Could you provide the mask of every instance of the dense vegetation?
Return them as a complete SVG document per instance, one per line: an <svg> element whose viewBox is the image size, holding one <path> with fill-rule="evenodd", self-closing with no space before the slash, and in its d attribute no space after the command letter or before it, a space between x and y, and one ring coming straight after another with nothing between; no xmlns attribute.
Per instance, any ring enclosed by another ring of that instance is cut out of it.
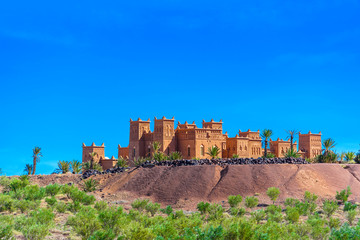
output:
<svg viewBox="0 0 360 240"><path fill-rule="evenodd" d="M351 192L350 188L337 192L335 198L326 200L320 204L317 196L309 192L305 192L303 200L289 198L280 206L277 199L281 194L278 188L269 188L267 194L273 205L258 207L259 201L256 196L229 196L228 203L222 204L202 202L198 203L196 212L185 213L181 210L174 211L170 205L162 209L159 204L150 201L146 199L137 199L131 204L132 208L128 212L118 205L113 206L103 201L95 201L95 197L84 192L93 190L98 186L91 178L82 184L83 191L72 185L65 185L51 184L45 187L40 187L29 182L28 175L17 178L0 177L0 182L2 189L0 196L0 239L12 239L16 236L22 235L27 239L43 239L50 234L56 232L67 232L70 239L234 239L360 239L360 221L357 224L358 206L348 201Z"/></svg>

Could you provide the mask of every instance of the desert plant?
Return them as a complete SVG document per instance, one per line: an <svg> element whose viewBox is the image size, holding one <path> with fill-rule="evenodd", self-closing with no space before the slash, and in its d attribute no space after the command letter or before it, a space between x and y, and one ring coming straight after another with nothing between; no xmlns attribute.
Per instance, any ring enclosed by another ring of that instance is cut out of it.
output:
<svg viewBox="0 0 360 240"><path fill-rule="evenodd" d="M257 206L258 204L258 198L257 198L253 196L249 196L245 198L245 205L247 208L251 208L251 209Z"/></svg>
<svg viewBox="0 0 360 240"><path fill-rule="evenodd" d="M181 160L183 158L181 153L177 151L170 153L169 158L168 156L169 160Z"/></svg>
<svg viewBox="0 0 360 240"><path fill-rule="evenodd" d="M336 229L340 226L341 222L339 218L332 218L330 217L328 221L328 227L329 225L330 229L334 229L334 228Z"/></svg>
<svg viewBox="0 0 360 240"><path fill-rule="evenodd" d="M163 152L154 152L153 155L153 159L158 162L164 161L168 158L167 157Z"/></svg>
<svg viewBox="0 0 360 240"><path fill-rule="evenodd" d="M233 154L231 158L234 159L238 159L239 157L239 155L237 154Z"/></svg>
<svg viewBox="0 0 360 240"><path fill-rule="evenodd" d="M104 201L97 201L94 206L95 209L99 211L100 211L104 210L108 208L108 204Z"/></svg>
<svg viewBox="0 0 360 240"><path fill-rule="evenodd" d="M300 157L300 155L297 151L290 148L284 155L284 157L288 158L293 157L291 158L296 158Z"/></svg>
<svg viewBox="0 0 360 240"><path fill-rule="evenodd" d="M347 211L346 217L350 225L352 225L354 220L355 220L355 218L357 214L357 213L356 209L351 210Z"/></svg>
<svg viewBox="0 0 360 240"><path fill-rule="evenodd" d="M66 209L67 209L67 205L63 202L58 202L55 207L57 212L61 213L65 213Z"/></svg>
<svg viewBox="0 0 360 240"><path fill-rule="evenodd" d="M48 207L52 207L50 208L54 207L57 202L58 201L54 198L56 197L53 197L49 198L45 198L45 202L50 206Z"/></svg>
<svg viewBox="0 0 360 240"><path fill-rule="evenodd" d="M119 157L118 161L117 159L116 167L120 167L124 168L128 167L127 161L121 157Z"/></svg>
<svg viewBox="0 0 360 240"><path fill-rule="evenodd" d="M99 155L95 152L90 152L92 153L89 153L90 160L90 164L89 169L94 169L93 166L95 161L95 157Z"/></svg>
<svg viewBox="0 0 360 240"><path fill-rule="evenodd" d="M51 196L52 196L52 197L57 195L61 189L61 186L56 183L52 184L50 184L45 187L45 191L46 195Z"/></svg>
<svg viewBox="0 0 360 240"><path fill-rule="evenodd" d="M210 156L213 159L217 158L220 153L220 148L215 145L215 146L210 147L208 148L208 152L206 154Z"/></svg>
<svg viewBox="0 0 360 240"><path fill-rule="evenodd" d="M86 162L82 164L82 171L91 170L95 170L101 172L103 170L101 165L100 164L95 162L95 164L94 162L91 168L90 162Z"/></svg>
<svg viewBox="0 0 360 240"><path fill-rule="evenodd" d="M36 171L36 164L40 162L40 157L42 157L42 155L41 148L39 147L35 147L33 150L33 168L32 175L34 175Z"/></svg>
<svg viewBox="0 0 360 240"><path fill-rule="evenodd" d="M324 154L325 155L327 155L331 150L332 152L331 148L332 150L336 145L335 141L333 139L329 138L327 139L325 139L322 144L324 149L323 148Z"/></svg>
<svg viewBox="0 0 360 240"><path fill-rule="evenodd" d="M0 212L8 211L11 212L13 210L15 201L8 195L0 194Z"/></svg>
<svg viewBox="0 0 360 240"><path fill-rule="evenodd" d="M131 204L132 208L133 208L139 211L140 212L141 212L145 209L146 205L150 202L149 201L148 199L140 200L142 199L138 199L134 200Z"/></svg>
<svg viewBox="0 0 360 240"><path fill-rule="evenodd" d="M268 196L273 202L274 205L276 200L280 194L280 190L278 188L274 187L270 187L270 189L269 187L266 193Z"/></svg>
<svg viewBox="0 0 360 240"><path fill-rule="evenodd" d="M160 209L161 212L169 216L169 215L173 214L173 208L169 205L164 209Z"/></svg>
<svg viewBox="0 0 360 240"><path fill-rule="evenodd" d="M91 178L88 179L83 181L82 187L85 192L92 192L96 190L99 184L99 182L98 181Z"/></svg>
<svg viewBox="0 0 360 240"><path fill-rule="evenodd" d="M231 208L230 207L229 212L232 216L239 216L239 217L243 216L246 212L245 208Z"/></svg>
<svg viewBox="0 0 360 240"><path fill-rule="evenodd" d="M160 151L161 147L161 143L156 141L155 140L152 144L153 153L158 153Z"/></svg>
<svg viewBox="0 0 360 240"><path fill-rule="evenodd" d="M264 129L261 134L261 137L264 138L264 154L265 158L268 158L267 151L268 141L273 134L272 130L268 129Z"/></svg>
<svg viewBox="0 0 360 240"><path fill-rule="evenodd" d="M305 190L304 197L304 201L307 202L311 203L315 203L318 198L318 196L314 194L310 193L312 192L306 191Z"/></svg>
<svg viewBox="0 0 360 240"><path fill-rule="evenodd" d="M32 173L33 167L34 166L30 164L26 164L24 170L24 171L27 175L31 175Z"/></svg>
<svg viewBox="0 0 360 240"><path fill-rule="evenodd" d="M300 202L298 199L290 198L286 198L284 204L286 206L295 207L296 204Z"/></svg>
<svg viewBox="0 0 360 240"><path fill-rule="evenodd" d="M353 210L357 208L357 205L355 204L350 203L352 202L345 202L343 210L346 211L348 211Z"/></svg>
<svg viewBox="0 0 360 240"><path fill-rule="evenodd" d="M286 218L289 222L293 223L297 223L299 220L300 215L297 209L296 208L288 207L286 210Z"/></svg>
<svg viewBox="0 0 360 240"><path fill-rule="evenodd" d="M197 210L202 214L204 214L208 212L209 211L210 203L206 202L199 202L197 205Z"/></svg>
<svg viewBox="0 0 360 240"><path fill-rule="evenodd" d="M336 201L325 200L323 203L323 207L322 207L324 212L328 218L338 209L338 205Z"/></svg>
<svg viewBox="0 0 360 240"><path fill-rule="evenodd" d="M142 165L146 160L146 158L140 157L136 158L134 158L134 163L136 167L138 167Z"/></svg>
<svg viewBox="0 0 360 240"><path fill-rule="evenodd" d="M160 204L156 203L149 202L145 207L145 210L151 214L151 216L154 216L156 212L160 209Z"/></svg>
<svg viewBox="0 0 360 240"><path fill-rule="evenodd" d="M65 174L66 173L70 171L70 167L71 165L69 161L65 161L62 160L58 161L57 166L58 164L58 168L54 171L57 173Z"/></svg>
<svg viewBox="0 0 360 240"><path fill-rule="evenodd" d="M72 171L73 174L79 174L81 172L82 168L82 164L81 162L76 160L72 160L70 163L70 164Z"/></svg>
<svg viewBox="0 0 360 240"><path fill-rule="evenodd" d="M344 205L345 202L347 202L348 198L352 193L349 185L345 191L345 189L341 191L340 192L336 191L336 196L335 196L337 200L341 201Z"/></svg>
<svg viewBox="0 0 360 240"><path fill-rule="evenodd" d="M267 214L271 214L280 213L282 210L280 206L273 205L269 205L266 209L265 211Z"/></svg>
<svg viewBox="0 0 360 240"><path fill-rule="evenodd" d="M230 195L232 196L228 196L228 202L231 208L237 208L238 206L242 201L242 196L240 195Z"/></svg>
<svg viewBox="0 0 360 240"><path fill-rule="evenodd" d="M96 210L90 207L89 207L81 209L79 212L77 212L75 216L71 216L68 218L67 225L70 225L76 233L82 237L82 239L89 239L92 234L96 231L101 229L101 224L96 215Z"/></svg>
<svg viewBox="0 0 360 240"><path fill-rule="evenodd" d="M266 215L265 211L263 210L259 210L251 212L251 213L252 220L253 218L258 225L260 221L265 219Z"/></svg>

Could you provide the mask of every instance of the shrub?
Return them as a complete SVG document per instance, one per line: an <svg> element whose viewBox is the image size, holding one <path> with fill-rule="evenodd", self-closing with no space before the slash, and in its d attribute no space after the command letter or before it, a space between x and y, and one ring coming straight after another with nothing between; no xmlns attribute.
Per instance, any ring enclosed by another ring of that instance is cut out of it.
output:
<svg viewBox="0 0 360 240"><path fill-rule="evenodd" d="M208 212L210 205L210 203L206 202L201 202L197 204L197 208L199 212L200 211L201 214L204 214Z"/></svg>
<svg viewBox="0 0 360 240"><path fill-rule="evenodd" d="M100 212L98 216L100 222L104 230L113 230L117 235L120 231L122 214L123 213L123 209L122 207L114 208L116 207L112 207L110 208L109 208Z"/></svg>
<svg viewBox="0 0 360 240"><path fill-rule="evenodd" d="M170 159L168 160L181 160L183 158L181 153L176 151L171 153L170 154L168 158Z"/></svg>
<svg viewBox="0 0 360 240"><path fill-rule="evenodd" d="M90 205L94 203L95 201L95 197L91 195L87 195L86 193L75 188L72 188L69 194L70 199L74 202L84 203L82 204L86 205Z"/></svg>
<svg viewBox="0 0 360 240"><path fill-rule="evenodd" d="M258 198L251 196L249 196L245 198L245 205L247 208L251 208L251 209L257 206L258 204Z"/></svg>
<svg viewBox="0 0 360 240"><path fill-rule="evenodd" d="M223 215L224 210L221 205L217 204L210 204L209 209L208 207L208 211L209 215L208 220L216 220L220 219Z"/></svg>
<svg viewBox="0 0 360 240"><path fill-rule="evenodd" d="M52 198L45 198L45 202L49 205L47 206L53 207L55 207L53 206L57 203L57 199L56 201L55 197L50 197Z"/></svg>
<svg viewBox="0 0 360 240"><path fill-rule="evenodd" d="M269 212L267 216L268 221L273 222L278 222L278 223L282 221L283 220L283 216L280 212L276 212L271 214Z"/></svg>
<svg viewBox="0 0 360 240"><path fill-rule="evenodd" d="M117 160L116 167L120 167L124 168L128 167L127 161L121 157Z"/></svg>
<svg viewBox="0 0 360 240"><path fill-rule="evenodd" d="M357 205L355 204L350 203L352 202L345 202L344 207L344 209L342 210L347 211L353 210L357 208Z"/></svg>
<svg viewBox="0 0 360 240"><path fill-rule="evenodd" d="M68 218L67 225L70 225L76 233L80 235L83 239L89 239L90 236L96 231L101 229L101 225L97 217L96 216L96 210L90 207L85 207L79 211L75 216L71 216Z"/></svg>
<svg viewBox="0 0 360 240"><path fill-rule="evenodd" d="M336 195L336 199L342 202L343 203L347 202L348 198L352 193L350 188L349 185L345 191L345 189L339 192L337 190Z"/></svg>
<svg viewBox="0 0 360 240"><path fill-rule="evenodd" d="M31 225L26 225L23 229L22 227L22 231L21 231L26 239L43 239L48 235L50 234L48 226L43 224L35 224Z"/></svg>
<svg viewBox="0 0 360 240"><path fill-rule="evenodd" d="M232 196L228 196L228 201L231 208L237 208L238 206L242 201L242 196L240 195L230 195Z"/></svg>
<svg viewBox="0 0 360 240"><path fill-rule="evenodd" d="M0 176L0 186L2 186L4 190L5 191L9 191L10 180L9 177L4 176Z"/></svg>
<svg viewBox="0 0 360 240"><path fill-rule="evenodd" d="M251 212L251 215L253 219L254 219L257 224L259 224L260 221L265 219L266 215L265 211L263 210L259 210Z"/></svg>
<svg viewBox="0 0 360 240"><path fill-rule="evenodd" d="M281 212L282 210L280 206L273 205L269 205L266 209L265 212L268 214L273 214Z"/></svg>
<svg viewBox="0 0 360 240"><path fill-rule="evenodd" d="M74 213L78 213L76 212L80 211L81 207L81 205L79 201L75 201L71 203L67 203L67 208L70 212Z"/></svg>
<svg viewBox="0 0 360 240"><path fill-rule="evenodd" d="M247 211L243 208L230 208L229 211L231 215L236 216L240 216L240 217L244 215L246 212Z"/></svg>
<svg viewBox="0 0 360 240"><path fill-rule="evenodd" d="M39 210L31 212L30 215L35 221L35 222L40 224L51 225L51 224L54 219L55 215L52 211L52 210L44 208L40 208Z"/></svg>
<svg viewBox="0 0 360 240"><path fill-rule="evenodd" d="M285 206L296 207L294 206L300 202L300 201L296 199L292 198L286 198L285 202L284 203Z"/></svg>
<svg viewBox="0 0 360 240"><path fill-rule="evenodd" d="M348 223L344 223L340 228L341 229L333 229L329 238L331 240L340 240L344 239L348 240L353 239L360 239L360 231L359 227L353 228L355 227L350 227Z"/></svg>
<svg viewBox="0 0 360 240"><path fill-rule="evenodd" d="M37 185L29 185L25 187L23 191L23 199L31 201L40 200L44 198L45 194L45 188L41 188Z"/></svg>
<svg viewBox="0 0 360 240"><path fill-rule="evenodd" d="M307 202L311 203L315 203L318 198L318 196L309 192L310 191L305 191L304 196L304 201Z"/></svg>
<svg viewBox="0 0 360 240"><path fill-rule="evenodd" d="M146 160L146 158L138 157L139 158L134 158L134 163L136 167L138 167L142 165Z"/></svg>
<svg viewBox="0 0 360 240"><path fill-rule="evenodd" d="M0 216L0 239L5 240L10 240L14 239L13 235L12 218L13 217L7 216Z"/></svg>
<svg viewBox="0 0 360 240"><path fill-rule="evenodd" d="M286 218L289 222L293 223L297 223L299 220L300 215L297 209L292 207L288 207L286 210Z"/></svg>
<svg viewBox="0 0 360 240"><path fill-rule="evenodd" d="M99 184L98 181L95 180L90 178L91 179L84 180L82 187L85 192L92 192L96 190Z"/></svg>
<svg viewBox="0 0 360 240"><path fill-rule="evenodd" d="M95 203L94 208L99 211L100 211L104 210L108 208L108 204L104 201L99 201Z"/></svg>
<svg viewBox="0 0 360 240"><path fill-rule="evenodd" d="M58 202L55 207L57 212L60 213L65 213L65 212L67 209L67 205L63 202Z"/></svg>
<svg viewBox="0 0 360 240"><path fill-rule="evenodd" d="M14 200L8 195L0 194L0 212L8 211L11 212L13 210L14 206Z"/></svg>
<svg viewBox="0 0 360 240"><path fill-rule="evenodd" d="M278 188L274 187L269 187L271 188L268 188L267 192L266 192L268 196L273 202L273 205L280 194L280 190Z"/></svg>
<svg viewBox="0 0 360 240"><path fill-rule="evenodd" d="M17 178L12 178L9 183L8 187L10 191L14 191L15 193L21 189L22 189L30 183L28 182L30 181L26 180L23 181Z"/></svg>
<svg viewBox="0 0 360 240"><path fill-rule="evenodd" d="M89 238L89 240L111 240L116 239L116 234L112 231L114 230L109 229L105 231L103 230L98 230L93 233ZM120 239L119 237L118 239Z"/></svg>
<svg viewBox="0 0 360 240"><path fill-rule="evenodd" d="M30 208L30 204L31 202L27 200L19 200L17 201L16 201L14 205L15 205L15 207L21 211L21 213L27 212L26 211Z"/></svg>
<svg viewBox="0 0 360 240"><path fill-rule="evenodd" d="M145 206L145 210L151 214L151 216L154 216L156 212L160 209L160 204L158 203L154 203L150 202Z"/></svg>
<svg viewBox="0 0 360 240"><path fill-rule="evenodd" d="M99 171L99 172L103 171L102 167L99 163L95 162L94 161L92 169L95 170ZM86 162L82 164L82 170L83 172L87 170L90 170L91 169L90 162L91 161L87 162Z"/></svg>
<svg viewBox="0 0 360 240"><path fill-rule="evenodd" d="M327 225L327 221L324 219L318 216L318 214L314 214L316 215L310 216L307 221L307 222L311 227L311 231L310 236L311 234L312 239L326 239L330 231L330 229Z"/></svg>
<svg viewBox="0 0 360 240"><path fill-rule="evenodd" d="M161 212L169 216L169 215L173 213L173 208L169 205L164 209L160 209Z"/></svg>
<svg viewBox="0 0 360 240"><path fill-rule="evenodd" d="M57 195L59 192L61 188L61 186L56 183L54 184L50 184L45 187L45 192L47 196L52 196L52 197Z"/></svg>
<svg viewBox="0 0 360 240"><path fill-rule="evenodd" d="M341 222L339 218L329 218L328 225L330 228L331 229L336 228L336 229L340 226Z"/></svg>
<svg viewBox="0 0 360 240"><path fill-rule="evenodd" d="M140 200L142 199L138 199L134 200L131 204L132 208L137 210L141 212L144 210L149 201L148 199Z"/></svg>
<svg viewBox="0 0 360 240"><path fill-rule="evenodd" d="M357 211L354 209L352 210L347 211L347 213L346 217L350 225L352 225L354 220L355 220L356 214L357 216Z"/></svg>
<svg viewBox="0 0 360 240"><path fill-rule="evenodd" d="M328 218L338 209L338 205L336 201L325 200L323 203L323 207L322 207L324 212Z"/></svg>
<svg viewBox="0 0 360 240"><path fill-rule="evenodd" d="M239 157L239 155L237 154L233 154L231 158L234 159L238 159Z"/></svg>

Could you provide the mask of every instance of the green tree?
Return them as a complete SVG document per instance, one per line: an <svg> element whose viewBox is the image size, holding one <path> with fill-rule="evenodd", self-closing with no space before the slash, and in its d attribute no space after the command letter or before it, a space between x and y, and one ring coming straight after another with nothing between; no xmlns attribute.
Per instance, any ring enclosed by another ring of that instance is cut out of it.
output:
<svg viewBox="0 0 360 240"><path fill-rule="evenodd" d="M269 187L266 193L268 196L273 202L274 205L276 200L280 194L280 190L278 188L274 187L270 187L270 189Z"/></svg>
<svg viewBox="0 0 360 240"><path fill-rule="evenodd" d="M242 196L240 195L230 195L232 196L228 196L228 202L232 209L233 208L237 208L238 206L242 201Z"/></svg>
<svg viewBox="0 0 360 240"><path fill-rule="evenodd" d="M55 171L56 173L60 173L64 174L70 171L70 162L68 161L63 160L59 160L57 164L58 166L58 167Z"/></svg>
<svg viewBox="0 0 360 240"><path fill-rule="evenodd" d="M125 168L128 167L127 161L121 157L119 157L118 161L117 159L116 167L121 167Z"/></svg>
<svg viewBox="0 0 360 240"><path fill-rule="evenodd" d="M34 167L30 164L26 164L25 169L24 167L24 171L27 175L31 175L33 168Z"/></svg>
<svg viewBox="0 0 360 240"><path fill-rule="evenodd" d="M293 141L296 135L299 134L299 131L295 130L286 130L287 134L288 134L288 138L286 139L290 139L290 148L293 152L294 149L293 148ZM296 152L296 149L295 150Z"/></svg>
<svg viewBox="0 0 360 240"><path fill-rule="evenodd" d="M352 193L349 185L346 190L344 189L341 191L340 192L336 191L336 196L335 196L337 200L341 201L343 204L348 201L348 198Z"/></svg>
<svg viewBox="0 0 360 240"><path fill-rule="evenodd" d="M355 152L347 152L345 155L345 161L350 162L354 159L356 155L355 156Z"/></svg>
<svg viewBox="0 0 360 240"><path fill-rule="evenodd" d="M220 153L220 148L215 145L215 146L210 147L208 148L208 152L206 154L210 156L213 159L217 158Z"/></svg>
<svg viewBox="0 0 360 240"><path fill-rule="evenodd" d="M329 138L327 139L325 139L322 144L324 149L323 148L324 154L325 156L329 154L336 145L335 141L333 139Z"/></svg>
<svg viewBox="0 0 360 240"><path fill-rule="evenodd" d="M257 206L258 204L258 200L259 202L258 198L257 198L253 196L249 196L245 198L245 205L247 208L251 208L251 209Z"/></svg>
<svg viewBox="0 0 360 240"><path fill-rule="evenodd" d="M156 141L155 141L152 143L153 155L159 152L161 148L161 143L160 143Z"/></svg>
<svg viewBox="0 0 360 240"><path fill-rule="evenodd" d="M267 151L268 141L273 134L272 130L268 129L264 129L261 134L261 136L264 140L264 147L265 145L264 152L265 150L264 155L266 159L267 157Z"/></svg>
<svg viewBox="0 0 360 240"><path fill-rule="evenodd" d="M32 175L35 175L36 169L36 165L39 161L40 163L40 157L42 157L42 155L41 148L36 146L35 148L34 146L33 153L33 168Z"/></svg>

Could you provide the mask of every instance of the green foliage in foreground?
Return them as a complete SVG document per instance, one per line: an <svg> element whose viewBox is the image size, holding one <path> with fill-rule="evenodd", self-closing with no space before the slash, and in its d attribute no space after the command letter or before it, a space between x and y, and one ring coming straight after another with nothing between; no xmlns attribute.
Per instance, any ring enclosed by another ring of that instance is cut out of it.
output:
<svg viewBox="0 0 360 240"><path fill-rule="evenodd" d="M263 208L258 205L258 197L246 197L243 204L241 195L229 196L228 201L231 208L225 208L220 204L204 202L198 203L197 207L198 211L186 213L181 210L174 210L170 205L160 210L160 204L151 202L147 199L137 199L131 204L133 208L125 212L122 206L112 206L104 201L95 201L94 196L90 195L74 186L53 184L42 188L35 185L31 185L26 177L3 180L0 176L0 183L4 189L0 196L0 239L14 239L22 236L26 239L44 239L49 236L54 228L58 232L62 230L70 230L72 235L85 239L154 239L159 240L166 239L207 240L218 239L222 240L235 239L255 240L296 239L360 239L360 225L358 218L357 205L349 202L339 206L335 200L325 200L319 208L316 203L318 196L307 191L302 200L287 198L284 205L273 204ZM270 188L267 194L274 202L280 193L274 188ZM60 216L67 217L65 225L56 225L55 220ZM343 194L339 193L344 201L351 189L346 189ZM244 206L251 212L246 212Z"/></svg>

